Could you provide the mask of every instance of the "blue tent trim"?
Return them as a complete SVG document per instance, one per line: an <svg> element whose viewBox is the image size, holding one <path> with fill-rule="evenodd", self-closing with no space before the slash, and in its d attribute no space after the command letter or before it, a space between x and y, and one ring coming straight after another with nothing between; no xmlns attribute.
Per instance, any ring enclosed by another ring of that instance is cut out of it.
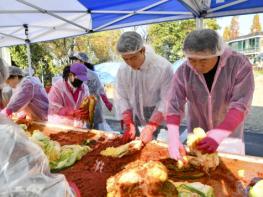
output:
<svg viewBox="0 0 263 197"><path fill-rule="evenodd" d="M92 27L93 31L99 31L139 25L160 22L196 18L206 18L228 16L240 14L247 14L263 12L263 0L206 0L202 1L196 0L189 1L183 0L138 0L134 1L128 0L106 0L102 1L92 0L79 0L80 3L88 9L92 19Z"/></svg>

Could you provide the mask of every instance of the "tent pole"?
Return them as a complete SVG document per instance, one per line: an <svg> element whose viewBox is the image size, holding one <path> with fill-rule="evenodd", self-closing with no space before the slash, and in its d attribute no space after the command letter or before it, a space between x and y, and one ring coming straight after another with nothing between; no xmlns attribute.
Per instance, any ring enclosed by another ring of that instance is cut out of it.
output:
<svg viewBox="0 0 263 197"><path fill-rule="evenodd" d="M28 67L29 72L29 76L32 76L33 75L32 70L33 72L31 58L30 43L28 32L28 26L29 25L25 24L23 26L25 29L25 35L26 37L25 42L27 50Z"/></svg>
<svg viewBox="0 0 263 197"><path fill-rule="evenodd" d="M203 17L199 17L201 18L197 17L195 18L196 22L196 29L203 29Z"/></svg>
<svg viewBox="0 0 263 197"><path fill-rule="evenodd" d="M30 47L30 42L26 41L27 55L28 62L29 72L29 76L32 76L33 75L32 70L31 54Z"/></svg>

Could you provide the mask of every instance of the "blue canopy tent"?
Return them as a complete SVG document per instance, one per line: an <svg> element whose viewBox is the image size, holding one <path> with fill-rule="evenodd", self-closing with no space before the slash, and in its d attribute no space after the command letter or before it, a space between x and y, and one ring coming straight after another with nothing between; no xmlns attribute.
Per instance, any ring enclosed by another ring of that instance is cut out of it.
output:
<svg viewBox="0 0 263 197"><path fill-rule="evenodd" d="M119 28L137 25L176 20L194 18L198 19L216 17L228 16L261 12L263 11L263 0L138 0L134 1L128 0L106 0L102 1L92 0L79 0L87 9L90 14L91 12L92 24L92 31L98 31Z"/></svg>
<svg viewBox="0 0 263 197"><path fill-rule="evenodd" d="M67 0L66 3L62 0L9 0L7 1L0 1L0 12L1 16L0 25L0 47L23 44L27 41L31 43L50 40L67 37L75 36L93 32L139 25L169 21L194 18L198 19L216 17L255 13L263 12L263 0L169 0L105 0L101 1L95 0Z"/></svg>
<svg viewBox="0 0 263 197"><path fill-rule="evenodd" d="M101 1L95 0L66 0L68 1L58 0L2 0L0 3L0 13L1 17L0 24L0 47L24 44L28 45L28 55L30 56L29 44L31 43L69 37L95 32L138 25L194 18L197 20L197 27L202 29L202 19L206 18L227 16L243 14L257 13L263 11L263 0L105 0ZM29 58L29 66L32 66Z"/></svg>

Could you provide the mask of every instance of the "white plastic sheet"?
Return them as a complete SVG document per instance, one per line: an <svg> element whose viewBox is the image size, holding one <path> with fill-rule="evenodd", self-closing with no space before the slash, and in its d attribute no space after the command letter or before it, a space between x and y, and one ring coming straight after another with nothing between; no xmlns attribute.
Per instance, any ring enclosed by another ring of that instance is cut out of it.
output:
<svg viewBox="0 0 263 197"><path fill-rule="evenodd" d="M41 148L29 140L20 127L16 125L2 115L0 114L0 162L0 196L15 196L24 197L39 196L44 197L57 196L61 197L65 196L69 197L74 196L64 176L60 174L51 174L49 168L48 161Z"/></svg>

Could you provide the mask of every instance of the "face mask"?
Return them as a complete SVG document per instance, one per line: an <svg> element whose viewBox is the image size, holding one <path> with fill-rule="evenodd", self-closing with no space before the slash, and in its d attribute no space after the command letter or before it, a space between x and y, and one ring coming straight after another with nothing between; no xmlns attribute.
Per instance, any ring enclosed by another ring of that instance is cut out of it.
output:
<svg viewBox="0 0 263 197"><path fill-rule="evenodd" d="M75 78L73 82L70 83L76 88L80 87L82 85L83 81L80 80Z"/></svg>

